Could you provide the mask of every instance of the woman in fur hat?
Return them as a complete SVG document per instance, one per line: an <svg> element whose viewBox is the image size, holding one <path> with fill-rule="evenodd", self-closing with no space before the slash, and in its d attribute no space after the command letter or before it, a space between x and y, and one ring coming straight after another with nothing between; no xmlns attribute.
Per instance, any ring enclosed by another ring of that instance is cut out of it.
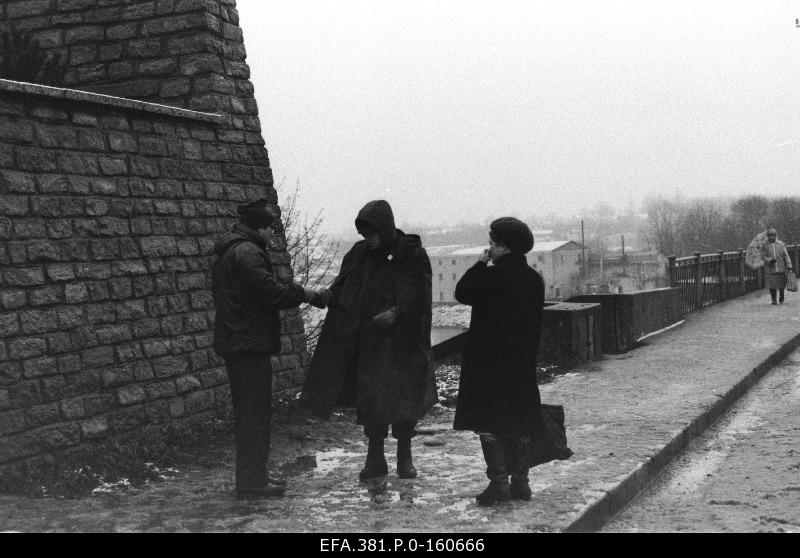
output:
<svg viewBox="0 0 800 558"><path fill-rule="evenodd" d="M540 275L527 264L525 254L533 248L533 235L526 224L512 217L496 219L490 226L490 246L475 265L467 271L457 284L455 296L459 302L472 306L470 327L463 357L454 426L455 430L471 430L479 434L490 484L476 499L480 505L490 505L510 498L528 500L531 496L528 480L528 456L533 430L540 417L540 399L536 376L536 368L544 300L544 283Z"/></svg>

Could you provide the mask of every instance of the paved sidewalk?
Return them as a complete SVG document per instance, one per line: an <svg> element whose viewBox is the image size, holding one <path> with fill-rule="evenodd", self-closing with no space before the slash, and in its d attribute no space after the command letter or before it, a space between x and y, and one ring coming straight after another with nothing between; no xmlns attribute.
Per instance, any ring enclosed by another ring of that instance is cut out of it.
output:
<svg viewBox="0 0 800 558"><path fill-rule="evenodd" d="M770 306L768 294L762 291L690 314L682 325L648 338L643 345L624 355L608 356L578 369L541 388L543 402L565 405L569 444L575 454L570 460L546 464L531 470L532 500L488 508L476 507L473 497L487 484L479 442L475 434L451 431L453 411L439 406L419 425L420 435L414 440L415 462L421 477L406 481L396 477L393 460L394 440L387 441L390 475L367 485L356 480L366 449L361 431L347 414L325 423L308 419L277 425L273 457L280 471L287 476L291 487L284 499L239 503L232 498L233 459L229 448L220 450L224 463L213 468L197 467L142 489L73 501L33 500L0 496L0 530L47 531L217 531L361 532L400 531L453 533L494 531L505 532L594 530L639 492L660 469L734 402L761 375L800 344L800 297L790 293L786 305Z"/></svg>

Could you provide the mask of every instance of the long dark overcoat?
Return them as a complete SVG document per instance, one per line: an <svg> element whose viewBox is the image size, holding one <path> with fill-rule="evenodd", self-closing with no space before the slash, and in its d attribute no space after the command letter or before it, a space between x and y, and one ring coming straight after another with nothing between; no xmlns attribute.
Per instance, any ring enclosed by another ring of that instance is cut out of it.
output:
<svg viewBox="0 0 800 558"><path fill-rule="evenodd" d="M463 275L456 286L455 297L459 302L472 306L471 320L463 356L454 426L455 430L468 430L511 436L532 434L532 430L538 423L540 411L540 399L536 376L537 355L541 334L541 322L544 303L544 284L540 275L528 265L524 255L511 253L498 258L493 267L479 261Z"/></svg>
<svg viewBox="0 0 800 558"><path fill-rule="evenodd" d="M417 421L437 400L430 341L431 317L431 265L418 235L406 235L395 228L389 205L383 202L385 206L368 204L359 214L359 219L370 223L378 229L382 237L395 239L391 250L369 251L365 241L357 242L345 256L338 276L330 288L335 300L330 304L302 396L313 413L327 419L336 405L356 407L359 424L388 424ZM372 322L374 316L392 307L397 308L397 323L386 331Z"/></svg>

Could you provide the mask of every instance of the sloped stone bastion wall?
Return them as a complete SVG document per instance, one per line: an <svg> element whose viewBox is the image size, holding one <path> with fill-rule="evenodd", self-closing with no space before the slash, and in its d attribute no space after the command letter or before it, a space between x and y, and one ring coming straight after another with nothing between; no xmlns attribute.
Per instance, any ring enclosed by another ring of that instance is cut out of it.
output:
<svg viewBox="0 0 800 558"><path fill-rule="evenodd" d="M119 81L120 90L158 104L65 89L0 80L0 470L18 469L82 450L99 441L142 430L156 436L164 424L212 414L230 402L223 364L212 349L213 308L209 274L214 240L234 222L237 204L265 197L276 207L277 197L257 115L232 1L193 1L35 0L0 3L0 25L39 30L54 49L66 49L75 77L85 71L85 56L104 68L95 81L77 84L82 90L99 81L112 88L111 52L119 52L138 76L157 85L138 90L129 77ZM277 395L294 395L303 380L308 362L302 321L295 310L282 314L282 354L273 358ZM279 275L288 280L292 276L284 239L276 239L270 253ZM154 73L155 61L146 64L137 41L157 40L149 51L174 73ZM202 109L205 113L177 108L164 103ZM185 94L173 98L178 83Z"/></svg>

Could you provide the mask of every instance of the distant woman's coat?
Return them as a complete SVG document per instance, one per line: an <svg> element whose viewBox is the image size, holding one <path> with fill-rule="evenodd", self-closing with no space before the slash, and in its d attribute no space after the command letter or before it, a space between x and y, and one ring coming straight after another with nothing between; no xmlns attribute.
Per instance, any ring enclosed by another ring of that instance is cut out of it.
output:
<svg viewBox="0 0 800 558"><path fill-rule="evenodd" d="M766 241L761 248L761 256L765 264L766 287L769 289L785 289L787 282L787 269L792 267L791 260L785 245L782 241L776 240L773 242ZM776 260L774 264L769 263L772 259Z"/></svg>
<svg viewBox="0 0 800 558"><path fill-rule="evenodd" d="M492 267L480 261L467 271L456 286L455 297L459 302L472 306L471 320L462 362L459 391L453 429L490 433L504 436L531 435L540 415L540 397L536 379L537 356L541 333L541 322L544 303L544 284L540 275L528 265L524 255L511 253L497 259Z"/></svg>
<svg viewBox="0 0 800 558"><path fill-rule="evenodd" d="M407 235L396 229L390 207L386 202L371 202L360 211L358 219L374 226L392 248L375 251L368 250L365 241L358 241L344 257L339 275L330 288L334 296L329 308L315 351L302 396L313 413L327 419L336 405L356 407L358 422L362 424L390 424L415 421L421 418L437 400L431 349L431 268L429 259L417 235ZM386 331L373 323L373 317L393 307L397 309L397 322Z"/></svg>

